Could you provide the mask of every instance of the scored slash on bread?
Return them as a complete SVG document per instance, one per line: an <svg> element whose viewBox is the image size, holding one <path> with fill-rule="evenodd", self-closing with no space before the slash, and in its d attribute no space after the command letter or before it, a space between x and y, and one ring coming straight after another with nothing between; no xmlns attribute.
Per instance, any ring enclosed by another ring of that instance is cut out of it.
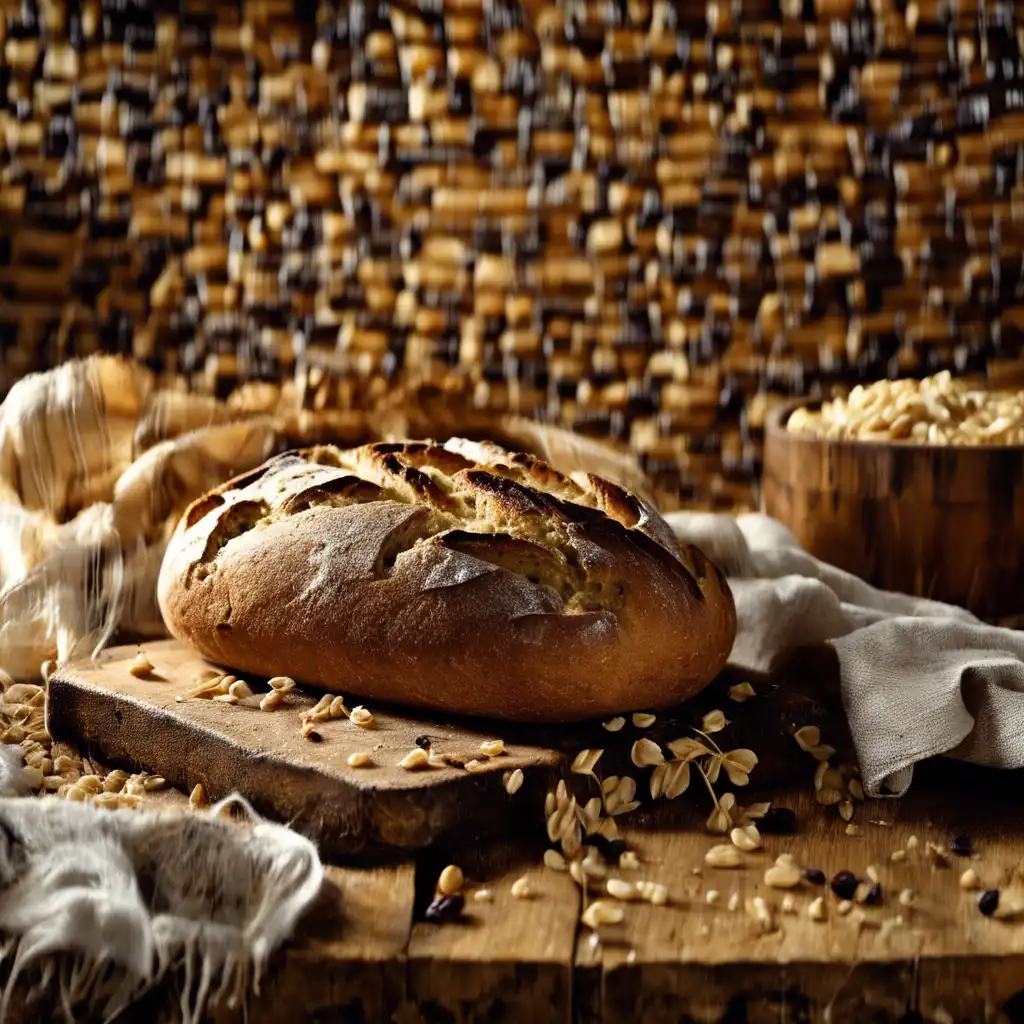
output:
<svg viewBox="0 0 1024 1024"><path fill-rule="evenodd" d="M724 667L735 633L735 609L724 576L695 547L679 545L657 510L616 485L590 474L567 477L532 455L507 451L496 444L452 440L443 447L423 442L381 443L348 450L325 446L280 455L198 499L189 507L168 547L160 577L158 600L169 630L214 662L263 676L283 674L339 692L452 712L520 720L571 720L676 703L704 687Z"/></svg>

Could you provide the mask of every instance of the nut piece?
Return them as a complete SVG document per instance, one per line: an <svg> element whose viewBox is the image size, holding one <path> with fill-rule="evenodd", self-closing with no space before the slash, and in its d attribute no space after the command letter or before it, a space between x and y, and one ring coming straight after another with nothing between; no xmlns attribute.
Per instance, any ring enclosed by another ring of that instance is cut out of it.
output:
<svg viewBox="0 0 1024 1024"><path fill-rule="evenodd" d="M464 883L464 876L462 871L457 865L451 864L444 868L440 874L437 885L437 891L445 895L454 895L462 890Z"/></svg>
<svg viewBox="0 0 1024 1024"><path fill-rule="evenodd" d="M981 888L981 881L976 871L972 868L968 868L962 874L959 880L959 884L962 889L969 890L976 890Z"/></svg>
<svg viewBox="0 0 1024 1024"><path fill-rule="evenodd" d="M609 732L619 732L624 726L626 721L624 717L617 716L603 723L603 728Z"/></svg>
<svg viewBox="0 0 1024 1024"><path fill-rule="evenodd" d="M706 853L704 859L706 864L711 867L726 869L739 867L743 861L738 849L732 845L721 844L711 847Z"/></svg>
<svg viewBox="0 0 1024 1024"><path fill-rule="evenodd" d="M515 881L511 887L511 893L513 897L523 899L529 898L533 896L533 892L529 885L528 880L526 876L522 876Z"/></svg>
<svg viewBox="0 0 1024 1024"><path fill-rule="evenodd" d="M360 704L352 709L350 716L350 721L354 724L361 727L370 727L373 723L373 717L370 711Z"/></svg>
<svg viewBox="0 0 1024 1024"><path fill-rule="evenodd" d="M152 674L154 667L147 655L143 652L139 651L128 670L131 675L138 678L143 678Z"/></svg>
<svg viewBox="0 0 1024 1024"><path fill-rule="evenodd" d="M505 753L504 741L498 739L484 741L480 746L480 751L486 757L490 758L497 757Z"/></svg>
<svg viewBox="0 0 1024 1024"><path fill-rule="evenodd" d="M719 903L721 899L721 896L718 890L710 889L705 893L705 901L708 905L713 906Z"/></svg>
<svg viewBox="0 0 1024 1024"><path fill-rule="evenodd" d="M562 872L567 871L568 867L565 857L558 851L554 849L548 849L544 851L543 862L550 869Z"/></svg>
<svg viewBox="0 0 1024 1024"><path fill-rule="evenodd" d="M582 915L582 922L594 931L603 925L613 925L621 923L624 919L625 915L623 908L605 900L596 900L585 909Z"/></svg>
<svg viewBox="0 0 1024 1024"><path fill-rule="evenodd" d="M252 696L253 692L250 686L243 680L237 680L231 683L228 690L229 694L240 700Z"/></svg>
<svg viewBox="0 0 1024 1024"><path fill-rule="evenodd" d="M632 724L637 728L642 729L647 728L654 724L656 720L656 715L648 713L637 712L632 714Z"/></svg>
<svg viewBox="0 0 1024 1024"><path fill-rule="evenodd" d="M792 863L777 863L765 872L764 880L767 885L779 889L792 889L799 885L802 879L802 870Z"/></svg>
<svg viewBox="0 0 1024 1024"><path fill-rule="evenodd" d="M619 900L631 900L636 899L639 895L637 888L633 883L626 880L615 878L610 878L606 884L606 890L609 895Z"/></svg>
<svg viewBox="0 0 1024 1024"><path fill-rule="evenodd" d="M808 915L812 920L820 922L826 920L826 912L825 903L823 897L817 897L812 901L808 907Z"/></svg>
<svg viewBox="0 0 1024 1024"><path fill-rule="evenodd" d="M524 774L520 768L516 768L511 772L507 774L504 780L504 784L506 791L509 795L513 795L519 791L524 781Z"/></svg>
<svg viewBox="0 0 1024 1024"><path fill-rule="evenodd" d="M658 765L664 763L664 755L658 744L649 739L644 738L635 742L631 750L631 757L633 764L639 767Z"/></svg>
<svg viewBox="0 0 1024 1024"><path fill-rule="evenodd" d="M416 747L404 756L399 763L399 767L408 770L416 770L424 768L428 765L429 757L427 751L420 747Z"/></svg>
<svg viewBox="0 0 1024 1024"><path fill-rule="evenodd" d="M358 751L351 753L347 759L347 763L349 767L357 768L366 767L371 764L371 756L366 752Z"/></svg>
<svg viewBox="0 0 1024 1024"><path fill-rule="evenodd" d="M743 682L729 687L729 696L732 701L739 703L744 702L752 698L756 697L756 692L749 682Z"/></svg>

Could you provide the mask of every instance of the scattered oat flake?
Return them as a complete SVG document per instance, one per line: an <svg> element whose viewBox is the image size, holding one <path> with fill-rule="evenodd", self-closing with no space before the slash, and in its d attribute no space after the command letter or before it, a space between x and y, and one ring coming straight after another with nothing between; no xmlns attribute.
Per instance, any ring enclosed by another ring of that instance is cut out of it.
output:
<svg viewBox="0 0 1024 1024"><path fill-rule="evenodd" d="M577 774L592 775L597 763L605 752L601 749L584 749L579 752L574 759L571 768L572 772Z"/></svg>
<svg viewBox="0 0 1024 1024"><path fill-rule="evenodd" d="M749 682L741 682L741 683L730 686L728 691L730 699L738 703L742 703L756 696L756 692Z"/></svg>
<svg viewBox="0 0 1024 1024"><path fill-rule="evenodd" d="M797 730L794 734L794 738L799 746L805 751L809 751L820 744L821 740L820 729L815 726L808 725Z"/></svg>
<svg viewBox="0 0 1024 1024"><path fill-rule="evenodd" d="M523 876L514 881L511 887L511 893L513 897L523 899L532 897L533 893L526 876Z"/></svg>
<svg viewBox="0 0 1024 1024"><path fill-rule="evenodd" d="M704 860L709 867L726 869L739 867L742 863L742 858L739 850L733 845L720 844L712 847L705 853Z"/></svg>
<svg viewBox="0 0 1024 1024"><path fill-rule="evenodd" d="M625 717L617 716L604 722L603 727L606 731L614 733L620 731L625 726L626 722Z"/></svg>
<svg viewBox="0 0 1024 1024"><path fill-rule="evenodd" d="M425 750L419 747L416 747L404 756L399 763L399 767L408 770L415 770L425 768L429 761L429 756Z"/></svg>
<svg viewBox="0 0 1024 1024"><path fill-rule="evenodd" d="M548 849L544 851L543 861L545 866L553 870L563 872L567 871L567 862L564 856L558 851L554 849Z"/></svg>
<svg viewBox="0 0 1024 1024"><path fill-rule="evenodd" d="M463 765L464 770L471 773L478 773L488 770L488 766L487 761L476 759L472 759ZM426 754L426 751L421 751L425 754ZM416 748L421 750L423 748Z"/></svg>
<svg viewBox="0 0 1024 1024"><path fill-rule="evenodd" d="M656 715L648 713L637 712L632 714L632 723L636 728L643 729L650 727L656 722Z"/></svg>
<svg viewBox="0 0 1024 1024"><path fill-rule="evenodd" d="M664 755L660 747L650 739L642 738L634 743L631 750L631 761L638 767L646 767L660 764L664 762Z"/></svg>
<svg viewBox="0 0 1024 1024"><path fill-rule="evenodd" d="M516 768L511 772L507 774L504 780L504 784L506 791L509 795L513 795L518 792L522 785L524 780L524 774L520 768Z"/></svg>
<svg viewBox="0 0 1024 1024"><path fill-rule="evenodd" d="M722 710L715 709L707 713L702 720L702 731L709 734L718 732L725 728L728 723Z"/></svg>

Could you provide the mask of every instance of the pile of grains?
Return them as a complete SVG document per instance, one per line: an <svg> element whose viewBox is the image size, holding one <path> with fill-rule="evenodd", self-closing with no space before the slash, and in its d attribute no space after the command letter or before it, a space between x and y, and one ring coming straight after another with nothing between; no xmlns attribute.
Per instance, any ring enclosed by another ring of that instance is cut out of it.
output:
<svg viewBox="0 0 1024 1024"><path fill-rule="evenodd" d="M995 446L1024 444L1024 391L993 391L976 388L943 372L919 381L905 379L855 387L847 397L824 402L818 411L802 407L790 415L786 426L790 432L827 438L886 442L899 441L935 445Z"/></svg>
<svg viewBox="0 0 1024 1024"><path fill-rule="evenodd" d="M595 3L567 0L422 3L132 2L6 3L2 47L5 155L0 182L3 233L0 385L77 352L127 352L221 395L245 377L280 381L296 371L301 400L357 434L378 397L396 386L465 399L473 408L530 415L630 445L665 492L711 505L752 504L763 416L773 403L815 384L959 367L1016 372L1024 322L1017 146L1021 56L1015 0L819 0Z"/></svg>

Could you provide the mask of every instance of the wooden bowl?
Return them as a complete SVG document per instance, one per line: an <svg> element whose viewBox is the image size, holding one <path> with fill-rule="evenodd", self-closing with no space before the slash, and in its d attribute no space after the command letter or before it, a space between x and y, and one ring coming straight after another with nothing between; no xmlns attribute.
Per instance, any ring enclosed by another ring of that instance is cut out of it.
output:
<svg viewBox="0 0 1024 1024"><path fill-rule="evenodd" d="M766 422L762 500L766 512L786 525L809 552L880 587L964 606L989 620L1024 613L1024 446L988 447L950 447L826 439L787 432L785 423L796 408L814 403L799 402L775 410Z"/></svg>

